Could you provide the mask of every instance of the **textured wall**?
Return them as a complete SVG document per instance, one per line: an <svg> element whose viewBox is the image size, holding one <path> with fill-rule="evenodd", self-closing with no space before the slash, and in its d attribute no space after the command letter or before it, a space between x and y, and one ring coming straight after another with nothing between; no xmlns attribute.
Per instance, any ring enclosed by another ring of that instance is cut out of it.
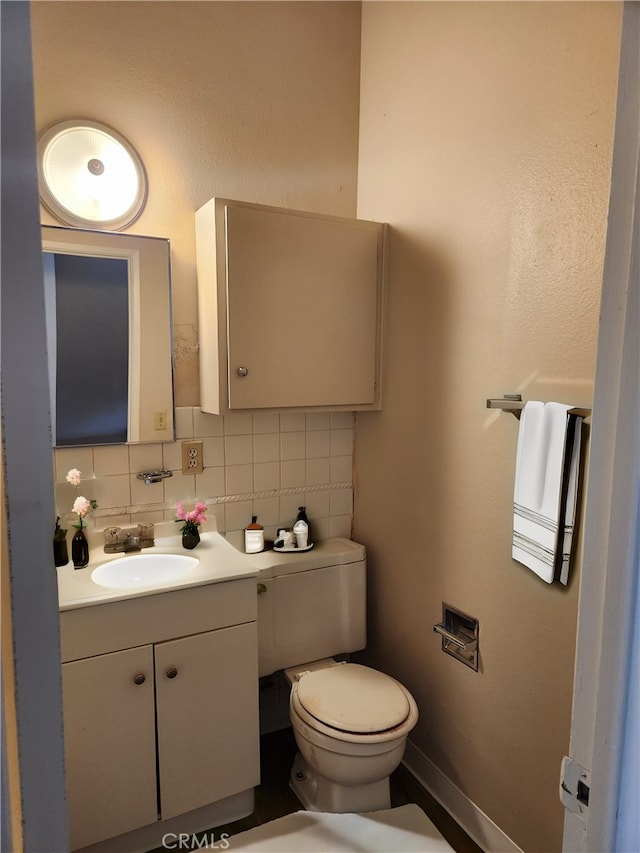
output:
<svg viewBox="0 0 640 853"><path fill-rule="evenodd" d="M520 391L524 397L590 406L607 210L620 29L620 5L613 3L376 3L363 5L358 215L392 223L383 412L358 414L356 428L355 537L368 547L370 594L369 659L402 679L415 693L422 717L412 737L419 749L525 851L561 850L563 812L557 794L561 758L568 750L579 569L568 588L547 585L510 558L512 495L518 423L511 415L487 411L484 398ZM440 620L443 600L480 619L481 671L477 674L442 653L431 626Z"/></svg>
<svg viewBox="0 0 640 853"><path fill-rule="evenodd" d="M32 14L36 115L38 132L58 121L76 117L89 118L113 126L133 143L145 163L149 179L149 197L145 211L129 232L170 238L172 251L176 404L183 407L198 404L197 337L194 212L213 195L346 216L355 215L357 157L360 5L356 3L250 2L97 2L81 0L34 2ZM42 222L57 224L44 210Z"/></svg>
<svg viewBox="0 0 640 853"><path fill-rule="evenodd" d="M567 590L548 587L510 559L510 508L517 427L514 417L486 411L484 399L509 391L585 405L590 403L607 202L620 18L619 3L364 3L358 214L392 223L384 412L357 415L355 532L370 554L370 659L405 681L417 697L422 717L413 737L419 748L514 840L531 852L561 849L562 814L557 795L559 760L567 750L579 571ZM193 211L214 194L344 215L355 213L360 5L348 3L56 2L33 2L37 128L78 114L110 124L130 138L145 160L151 182L148 206L133 230L172 239L177 405L198 405L196 303ZM475 674L441 653L430 627L439 620L443 599L481 619L482 672Z"/></svg>
<svg viewBox="0 0 640 853"><path fill-rule="evenodd" d="M204 438L204 473L196 477L181 474L180 442L140 446L72 449L57 452L58 511L64 518L70 509L64 476L69 467L79 467L83 476L83 493L99 502L95 523L128 523L142 516L151 521L174 516L176 501L206 500L222 531L244 527L254 511L271 534L279 525L292 523L300 503L307 504L320 536L350 535L352 415L282 416L197 417L197 429L184 427L185 414L199 404L194 211L214 195L347 216L355 214L359 85L360 5L355 3L151 2L34 2L33 8L36 121L39 131L59 120L83 116L111 125L131 140L145 163L149 180L149 198L145 211L128 231L171 239L176 401L180 418L177 438ZM164 466L173 472L172 478L151 487L141 486L135 472ZM84 376L91 377L91 354L87 352ZM42 210L43 222L54 221Z"/></svg>

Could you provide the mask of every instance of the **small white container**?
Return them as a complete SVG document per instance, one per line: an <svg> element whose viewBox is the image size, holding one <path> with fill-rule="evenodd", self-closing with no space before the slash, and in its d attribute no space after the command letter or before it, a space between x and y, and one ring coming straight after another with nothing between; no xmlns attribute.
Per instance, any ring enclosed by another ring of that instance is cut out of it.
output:
<svg viewBox="0 0 640 853"><path fill-rule="evenodd" d="M279 531L278 537L278 541L282 541L282 547L295 547L295 537L292 530L286 530L284 529Z"/></svg>
<svg viewBox="0 0 640 853"><path fill-rule="evenodd" d="M299 548L306 548L308 544L308 525L303 520L298 520L294 525L293 530L296 540L296 546Z"/></svg>
<svg viewBox="0 0 640 853"><path fill-rule="evenodd" d="M252 516L252 522L245 529L245 553L257 553L264 550L264 530L262 526L257 523L257 516Z"/></svg>

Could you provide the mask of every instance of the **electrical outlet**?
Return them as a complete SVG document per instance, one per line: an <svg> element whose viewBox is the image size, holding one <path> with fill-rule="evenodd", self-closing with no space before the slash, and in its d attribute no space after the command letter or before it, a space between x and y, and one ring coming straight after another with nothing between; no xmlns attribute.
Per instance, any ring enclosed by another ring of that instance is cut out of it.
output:
<svg viewBox="0 0 640 853"><path fill-rule="evenodd" d="M161 431L167 429L167 410L159 411L154 413L154 430Z"/></svg>
<svg viewBox="0 0 640 853"><path fill-rule="evenodd" d="M183 474L199 474L203 473L203 445L202 441L182 441L182 470Z"/></svg>

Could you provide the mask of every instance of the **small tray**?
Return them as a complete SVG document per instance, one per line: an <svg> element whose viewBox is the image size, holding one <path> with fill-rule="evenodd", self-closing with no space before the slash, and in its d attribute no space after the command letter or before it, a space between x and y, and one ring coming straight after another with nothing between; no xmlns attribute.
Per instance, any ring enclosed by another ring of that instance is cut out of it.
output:
<svg viewBox="0 0 640 853"><path fill-rule="evenodd" d="M312 543L303 548L295 546L277 547L274 544L273 551L281 553L304 552L311 550L314 546L314 543Z"/></svg>

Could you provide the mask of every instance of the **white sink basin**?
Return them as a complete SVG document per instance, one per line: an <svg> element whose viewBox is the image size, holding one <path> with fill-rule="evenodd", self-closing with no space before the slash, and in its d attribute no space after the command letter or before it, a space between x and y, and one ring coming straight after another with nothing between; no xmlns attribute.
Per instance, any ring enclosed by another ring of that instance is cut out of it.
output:
<svg viewBox="0 0 640 853"><path fill-rule="evenodd" d="M170 554L157 554L139 554L127 556L102 564L93 571L91 575L93 581L100 586L111 589L132 589L179 580L186 576L200 561L196 558L191 556Z"/></svg>

